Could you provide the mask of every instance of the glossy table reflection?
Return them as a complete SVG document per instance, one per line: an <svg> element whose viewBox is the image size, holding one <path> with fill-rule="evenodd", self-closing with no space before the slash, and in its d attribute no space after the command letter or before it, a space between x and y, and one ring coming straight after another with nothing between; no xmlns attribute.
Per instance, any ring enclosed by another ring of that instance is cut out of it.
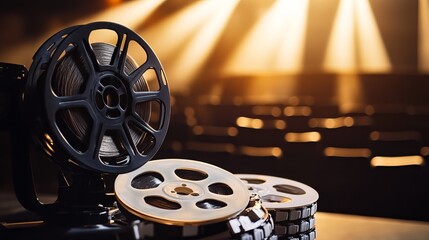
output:
<svg viewBox="0 0 429 240"><path fill-rule="evenodd" d="M429 222L424 222L403 220L395 219L372 217L352 215L321 212L317 212L316 215L317 240L347 239L352 240L356 239L363 240L368 239L387 240L425 240L429 239Z"/></svg>

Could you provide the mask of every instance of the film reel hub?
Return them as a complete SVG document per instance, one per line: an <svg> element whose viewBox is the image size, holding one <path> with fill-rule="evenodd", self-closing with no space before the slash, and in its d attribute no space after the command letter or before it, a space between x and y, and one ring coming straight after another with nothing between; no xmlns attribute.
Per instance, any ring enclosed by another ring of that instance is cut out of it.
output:
<svg viewBox="0 0 429 240"><path fill-rule="evenodd" d="M169 196L173 198L182 199L187 199L191 200L196 198L197 197L203 197L204 193L204 192L203 188L196 184L189 182L172 182L167 184L166 183L164 187L163 188L164 193Z"/></svg>
<svg viewBox="0 0 429 240"><path fill-rule="evenodd" d="M101 116L109 120L119 119L123 121L123 119L127 110L128 103L128 99L131 98L128 90L123 83L123 81L112 73L106 73L101 76L98 85L97 89L95 92L94 101Z"/></svg>

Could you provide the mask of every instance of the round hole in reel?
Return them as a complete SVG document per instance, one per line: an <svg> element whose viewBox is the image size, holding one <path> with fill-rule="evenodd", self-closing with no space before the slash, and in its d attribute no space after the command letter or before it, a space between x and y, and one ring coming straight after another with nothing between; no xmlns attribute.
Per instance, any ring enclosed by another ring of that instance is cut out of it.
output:
<svg viewBox="0 0 429 240"><path fill-rule="evenodd" d="M275 221L290 221L309 217L313 215L317 208L317 201L319 196L316 190L302 183L288 179L277 177L264 175L250 174L236 174L235 176L239 177L248 187L249 191L255 193L259 194L264 203L264 205L272 214Z"/></svg>
<svg viewBox="0 0 429 240"><path fill-rule="evenodd" d="M132 171L151 159L160 147L166 134L170 115L170 101L167 81L162 66L154 53L143 39L132 31L120 25L106 22L99 22L68 28L56 34L46 41L35 55L24 96L25 109L39 120L33 127L36 136L43 146L43 150L56 161L67 166L77 165L82 168L105 173L122 173ZM91 34L101 30L107 30L116 35L116 41L90 42ZM131 49L136 46L145 54L144 61L135 61Z"/></svg>
<svg viewBox="0 0 429 240"><path fill-rule="evenodd" d="M316 202L318 199L318 193L314 189L309 186L299 182L283 178L271 176L252 174L236 174L248 187L250 191L258 193L264 201L264 206L270 209L277 209L296 208L309 205Z"/></svg>
<svg viewBox="0 0 429 240"><path fill-rule="evenodd" d="M142 219L158 223L177 226L196 225L204 225L224 221L231 217L235 216L244 210L249 202L249 192L244 184L232 174L227 171L210 164L196 161L180 159L164 159L150 161L140 168L132 172L118 175L115 182L115 189L116 197L120 205L129 212ZM132 186L133 181L143 175L154 173L162 176L162 182L154 188L139 189ZM183 178L182 174L177 174L178 170L185 169L189 172L188 176L204 176L204 179L196 178Z"/></svg>

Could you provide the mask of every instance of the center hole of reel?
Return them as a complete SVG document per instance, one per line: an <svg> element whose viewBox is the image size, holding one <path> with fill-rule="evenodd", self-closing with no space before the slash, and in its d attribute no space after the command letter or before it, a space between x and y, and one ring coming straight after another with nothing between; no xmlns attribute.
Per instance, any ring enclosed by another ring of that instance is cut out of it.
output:
<svg viewBox="0 0 429 240"><path fill-rule="evenodd" d="M101 113L106 117L110 119L115 119L121 116L125 112L127 105L127 89L119 78L113 75L104 76L100 79L99 84L95 98L97 106Z"/></svg>
<svg viewBox="0 0 429 240"><path fill-rule="evenodd" d="M190 183L171 182L166 184L163 189L166 194L174 198L183 199L188 199L201 196L205 194L202 188L196 184Z"/></svg>
<svg viewBox="0 0 429 240"><path fill-rule="evenodd" d="M119 103L119 95L116 89L112 87L108 87L104 90L103 95L104 104L109 107L116 107Z"/></svg>
<svg viewBox="0 0 429 240"><path fill-rule="evenodd" d="M184 183L183 185L175 188L174 190L177 194L185 196L190 195L194 196L198 196L199 194L195 192L190 188L186 187L186 186Z"/></svg>
<svg viewBox="0 0 429 240"><path fill-rule="evenodd" d="M177 187L176 189L175 187L175 192L180 195L188 195L192 193L193 192L192 189L185 187Z"/></svg>

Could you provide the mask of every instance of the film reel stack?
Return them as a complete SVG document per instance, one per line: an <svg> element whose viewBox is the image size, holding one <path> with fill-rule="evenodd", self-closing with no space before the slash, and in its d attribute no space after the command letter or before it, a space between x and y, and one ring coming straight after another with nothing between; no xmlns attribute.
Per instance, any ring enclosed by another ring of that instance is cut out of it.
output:
<svg viewBox="0 0 429 240"><path fill-rule="evenodd" d="M28 228L46 229L39 238L97 239L97 233L103 232L99 239L121 239L119 233L125 234L125 239L237 239L248 240L271 239L288 239L311 240L316 238L314 215L316 211L318 195L315 190L303 184L285 179L260 175L235 175L221 168L200 161L180 159L166 159L152 160L164 140L170 120L170 100L168 83L162 66L155 54L145 41L134 32L120 25L107 22L97 22L68 28L56 33L43 44L36 53L25 81L25 87L17 86L11 100L20 102L19 110L15 117L20 121L12 128L14 185L18 199L25 208L42 216L43 223L27 224ZM58 166L59 184L57 201L50 204L40 203L34 187L33 171L34 157L38 162L46 158ZM9 224L5 233L7 238L26 239L27 235L20 235L22 223L18 229ZM58 226L71 228L73 236L49 235L49 230ZM101 40L96 36L99 31L103 32Z"/></svg>
<svg viewBox="0 0 429 240"><path fill-rule="evenodd" d="M319 197L318 193L312 188L302 183L288 179L264 175L244 174L236 174L247 185L250 192L257 194L261 197L264 206L268 209L274 220L274 235L279 239L289 239L298 240L305 239L311 240L316 238L315 218L315 214L317 210L317 201Z"/></svg>

